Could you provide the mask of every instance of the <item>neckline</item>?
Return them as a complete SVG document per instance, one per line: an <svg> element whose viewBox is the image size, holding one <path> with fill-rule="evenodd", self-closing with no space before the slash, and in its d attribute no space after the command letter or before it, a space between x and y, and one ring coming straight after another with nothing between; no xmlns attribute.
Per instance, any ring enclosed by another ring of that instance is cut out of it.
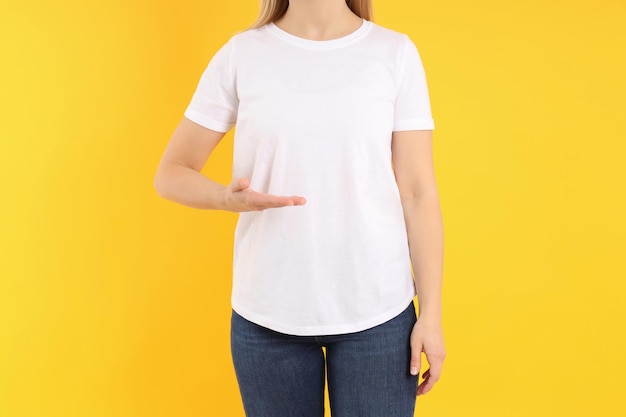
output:
<svg viewBox="0 0 626 417"><path fill-rule="evenodd" d="M342 47L350 44L358 40L367 32L371 25L371 22L365 19L362 19L362 24L354 31L341 37L328 40L313 40L300 37L292 34L280 28L272 22L267 24L267 28L269 32L285 41L297 46L310 49L324 50Z"/></svg>

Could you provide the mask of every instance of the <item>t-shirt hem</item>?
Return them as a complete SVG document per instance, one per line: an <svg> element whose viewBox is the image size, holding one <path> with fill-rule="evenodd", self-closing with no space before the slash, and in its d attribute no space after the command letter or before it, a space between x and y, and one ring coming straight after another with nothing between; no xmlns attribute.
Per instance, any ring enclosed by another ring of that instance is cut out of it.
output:
<svg viewBox="0 0 626 417"><path fill-rule="evenodd" d="M434 130L434 119L416 118L412 119L407 119L395 121L394 124L393 131L421 130Z"/></svg>
<svg viewBox="0 0 626 417"><path fill-rule="evenodd" d="M236 123L229 123L221 122L206 116L203 114L191 108L187 108L185 112L184 111L184 116L190 120L202 126L212 130L225 133L229 131Z"/></svg>
<svg viewBox="0 0 626 417"><path fill-rule="evenodd" d="M353 333L369 329L384 323L390 320L404 311L415 296L411 295L402 302L399 302L394 308L367 320L356 323L352 323L339 325L311 326L295 326L277 322L260 315L251 312L233 303L232 307L235 312L247 320L261 326L280 333L299 336L317 336Z"/></svg>
<svg viewBox="0 0 626 417"><path fill-rule="evenodd" d="M393 131L396 132L404 130L435 130L435 121L432 119L408 119L404 120L399 120L394 123L393 127Z"/></svg>

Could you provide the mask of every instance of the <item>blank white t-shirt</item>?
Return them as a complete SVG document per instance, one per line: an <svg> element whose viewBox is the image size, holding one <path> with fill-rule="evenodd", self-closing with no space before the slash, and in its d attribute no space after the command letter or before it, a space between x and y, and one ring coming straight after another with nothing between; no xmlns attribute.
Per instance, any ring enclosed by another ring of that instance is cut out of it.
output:
<svg viewBox="0 0 626 417"><path fill-rule="evenodd" d="M233 177L248 177L252 190L279 195L300 195L307 199L306 205L241 213L236 227L233 270L232 307L239 314L250 321L279 332L296 335L326 335L360 331L385 322L403 311L415 296L403 211L391 163L391 139L393 131L434 129L425 74L417 48L408 36L364 20L359 29L341 38L324 41L307 40L284 31L272 23L234 35L214 56L202 75L185 115L189 119L214 131L227 132L236 124L234 139Z"/></svg>

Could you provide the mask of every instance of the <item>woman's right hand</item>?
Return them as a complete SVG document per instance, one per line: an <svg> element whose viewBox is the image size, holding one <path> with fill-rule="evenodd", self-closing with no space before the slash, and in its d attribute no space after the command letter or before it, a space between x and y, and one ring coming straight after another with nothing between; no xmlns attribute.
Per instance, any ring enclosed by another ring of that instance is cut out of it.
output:
<svg viewBox="0 0 626 417"><path fill-rule="evenodd" d="M302 205L307 202L302 196L279 196L261 193L249 189L249 178L236 178L228 187L216 182L200 173L213 150L226 133L209 129L183 117L176 129L165 150L156 173L154 182L158 194L162 197L180 204L200 209L226 210L234 212L255 211L288 206Z"/></svg>
<svg viewBox="0 0 626 417"><path fill-rule="evenodd" d="M258 192L249 188L250 184L248 178L236 178L223 190L223 196L224 208L229 211L237 212L258 211L273 208L302 205L306 204L306 198L299 196L280 196Z"/></svg>

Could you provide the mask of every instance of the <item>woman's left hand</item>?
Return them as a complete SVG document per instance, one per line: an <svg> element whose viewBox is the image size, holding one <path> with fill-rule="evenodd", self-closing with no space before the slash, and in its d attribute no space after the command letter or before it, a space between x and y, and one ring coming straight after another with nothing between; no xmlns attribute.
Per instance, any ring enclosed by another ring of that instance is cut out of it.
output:
<svg viewBox="0 0 626 417"><path fill-rule="evenodd" d="M432 389L434 385L440 378L443 364L446 354L444 344L442 327L440 320L429 321L427 317L420 316L414 326L410 337L411 351L410 371L411 375L419 375L421 363L421 352L425 353L429 366L423 375L424 381L418 386L416 395L423 395Z"/></svg>

